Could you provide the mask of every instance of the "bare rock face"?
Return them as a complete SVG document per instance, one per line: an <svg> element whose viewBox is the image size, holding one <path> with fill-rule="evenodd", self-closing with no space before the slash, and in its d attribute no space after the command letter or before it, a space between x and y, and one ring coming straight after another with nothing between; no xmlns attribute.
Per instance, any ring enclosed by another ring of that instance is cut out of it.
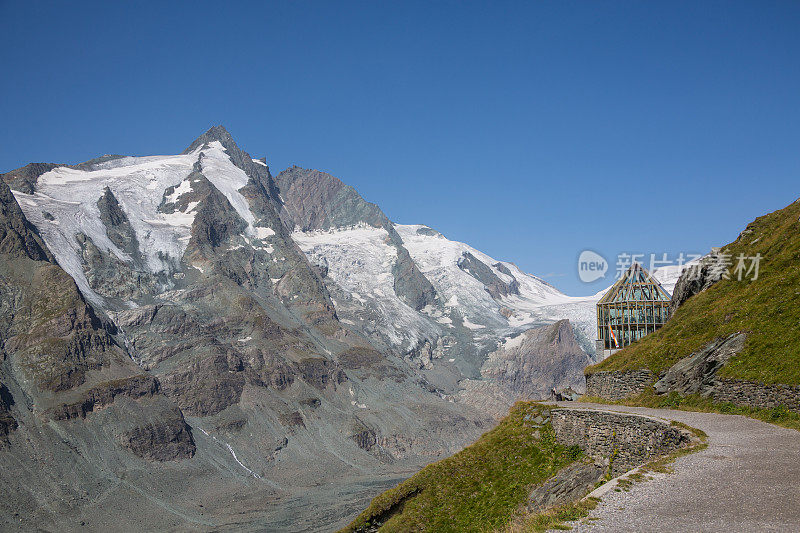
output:
<svg viewBox="0 0 800 533"><path fill-rule="evenodd" d="M162 375L161 380L163 389L168 396L174 399L179 406L189 414L203 416L216 414L239 401L245 382L245 377L238 360L231 365L225 353L215 352L193 355L192 360L184 367Z"/></svg>
<svg viewBox="0 0 800 533"><path fill-rule="evenodd" d="M562 320L553 324L530 329L516 337L509 339L494 352L490 354L481 371L482 376L495 380L502 386L523 398L536 399L546 398L552 389L562 390L568 387L583 390L584 385L583 370L589 363L590 359L577 342L572 326L568 320Z"/></svg>
<svg viewBox="0 0 800 533"><path fill-rule="evenodd" d="M192 230L192 234L188 249L190 254L195 251L208 255L212 253L213 249L221 246L229 241L233 237L242 233L247 225L238 215L224 195L215 188L209 187L206 195L198 207Z"/></svg>
<svg viewBox="0 0 800 533"><path fill-rule="evenodd" d="M31 278L21 285L22 299L17 307L5 341L5 350L13 355L17 363L40 389L56 392L69 390L84 383L86 372L99 369L110 362L111 358L121 358L125 356L115 344L108 330L83 298L71 277L58 266L48 263L36 266Z"/></svg>
<svg viewBox="0 0 800 533"><path fill-rule="evenodd" d="M131 263L120 260L115 254L99 249L88 235L80 233L74 236L81 249L81 259L87 280L92 289L108 298L120 301L129 301L142 298L155 293L160 285L158 277L141 269L137 262ZM135 243L130 245L133 250L133 257L138 257L138 249Z"/></svg>
<svg viewBox="0 0 800 533"><path fill-rule="evenodd" d="M432 285L419 270L402 244L394 244L398 252L398 256L392 269L392 273L394 277L394 287L395 293L399 296L411 307L416 310L420 310L435 300L436 293ZM392 226L392 230L396 236L396 232Z"/></svg>
<svg viewBox="0 0 800 533"><path fill-rule="evenodd" d="M604 465L596 462L584 463L580 462L569 466L560 471L552 478L540 486L531 491L528 498L527 507L530 512L542 512L547 509L580 499L593 489L604 476L607 469Z"/></svg>

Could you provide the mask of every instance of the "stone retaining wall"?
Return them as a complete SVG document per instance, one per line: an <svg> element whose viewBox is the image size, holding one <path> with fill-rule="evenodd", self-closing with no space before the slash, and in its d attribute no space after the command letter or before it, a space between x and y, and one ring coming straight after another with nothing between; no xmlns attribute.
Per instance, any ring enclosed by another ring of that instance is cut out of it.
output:
<svg viewBox="0 0 800 533"><path fill-rule="evenodd" d="M769 385L743 380L723 378L725 379L715 379L709 384L700 386L698 392L702 395L711 397L715 402L736 404L740 406L769 409L778 406L784 406L788 409L800 412L800 387L779 384ZM643 369L636 371L602 371L586 375L586 396L597 397L613 401L620 400L641 393L655 381L655 376L648 370Z"/></svg>
<svg viewBox="0 0 800 533"><path fill-rule="evenodd" d="M611 460L612 474L617 475L645 463L658 456L667 454L690 441L691 437L689 433L658 419L644 416L586 409L558 409L551 412L552 425L558 441L566 445L578 445L588 456Z"/></svg>
<svg viewBox="0 0 800 533"><path fill-rule="evenodd" d="M611 400L618 400L641 393L645 390L647 386L652 385L655 379L651 371L646 369L642 369L635 371L602 371L586 375L586 396L599 397Z"/></svg>
<svg viewBox="0 0 800 533"><path fill-rule="evenodd" d="M781 405L791 410L800 412L800 387L784 385L766 385L748 381L732 379L719 379L714 384L710 393L715 402L727 402L757 408L771 408Z"/></svg>

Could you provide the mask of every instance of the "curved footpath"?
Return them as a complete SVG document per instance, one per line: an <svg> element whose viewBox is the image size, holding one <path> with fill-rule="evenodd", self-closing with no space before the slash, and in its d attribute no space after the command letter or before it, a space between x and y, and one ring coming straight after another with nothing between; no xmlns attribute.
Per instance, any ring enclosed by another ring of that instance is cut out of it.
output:
<svg viewBox="0 0 800 533"><path fill-rule="evenodd" d="M607 492L590 516L596 520L584 520L571 524L578 533L675 531L686 532L736 532L763 531L800 532L800 432L776 426L741 416L596 404L560 402L558 406L576 408L596 408L605 410L648 415L681 422L702 430L708 434L708 448L680 458L671 465L675 473L665 474L652 474L655 479L632 484L629 492Z"/></svg>

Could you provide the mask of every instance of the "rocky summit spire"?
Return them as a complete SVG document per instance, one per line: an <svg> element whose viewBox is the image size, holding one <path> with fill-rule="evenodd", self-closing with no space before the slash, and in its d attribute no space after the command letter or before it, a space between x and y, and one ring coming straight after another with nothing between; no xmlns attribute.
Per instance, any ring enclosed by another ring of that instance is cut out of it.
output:
<svg viewBox="0 0 800 533"><path fill-rule="evenodd" d="M217 125L209 129L192 142L188 148L183 153L185 154L190 153L206 143L210 143L218 140L229 153L233 151L239 152L239 149L232 137L223 125Z"/></svg>
<svg viewBox="0 0 800 533"><path fill-rule="evenodd" d="M233 163L245 172L249 177L257 179L269 179L269 169L264 165L254 163L250 155L246 152L240 149L229 132L222 125L218 125L211 128L197 138L190 145L183 153L188 154L205 145L216 141L220 142Z"/></svg>

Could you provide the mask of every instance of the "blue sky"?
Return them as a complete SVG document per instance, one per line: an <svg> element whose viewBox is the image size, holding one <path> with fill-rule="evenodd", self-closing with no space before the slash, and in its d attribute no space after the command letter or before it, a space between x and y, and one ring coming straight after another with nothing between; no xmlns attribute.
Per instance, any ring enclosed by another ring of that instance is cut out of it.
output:
<svg viewBox="0 0 800 533"><path fill-rule="evenodd" d="M792 203L800 194L800 3L796 2L315 2L0 2L0 117L0 170L7 171L32 161L79 162L108 152L136 155L179 152L210 125L225 124L241 147L256 157L266 156L274 172L293 164L327 171L342 179L400 223L423 223L544 278L569 294L590 294L609 282L580 283L575 262L583 248L598 251L614 263L618 252L656 253L703 252L732 240L752 218Z"/></svg>

